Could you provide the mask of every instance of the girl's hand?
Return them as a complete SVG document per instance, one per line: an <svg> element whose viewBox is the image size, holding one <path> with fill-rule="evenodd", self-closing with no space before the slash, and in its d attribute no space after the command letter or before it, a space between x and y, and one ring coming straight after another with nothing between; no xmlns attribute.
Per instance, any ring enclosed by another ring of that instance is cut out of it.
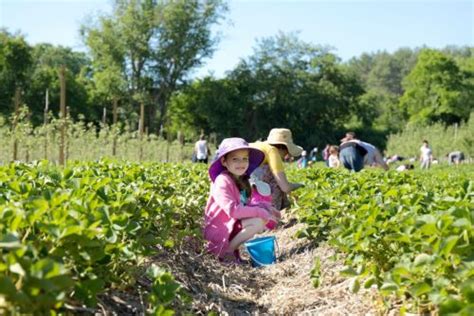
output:
<svg viewBox="0 0 474 316"><path fill-rule="evenodd" d="M281 213L279 211L272 207L272 208L273 209L269 210L270 216L266 224L266 228L271 230L272 229L276 228L276 227L280 221L281 217Z"/></svg>
<svg viewBox="0 0 474 316"><path fill-rule="evenodd" d="M277 220L281 219L281 212L276 209L276 208L269 204L266 204L262 205L268 212L271 216Z"/></svg>
<svg viewBox="0 0 474 316"><path fill-rule="evenodd" d="M277 219L278 220L282 219L281 218L281 212L272 207L272 211L271 209L270 212L271 216Z"/></svg>

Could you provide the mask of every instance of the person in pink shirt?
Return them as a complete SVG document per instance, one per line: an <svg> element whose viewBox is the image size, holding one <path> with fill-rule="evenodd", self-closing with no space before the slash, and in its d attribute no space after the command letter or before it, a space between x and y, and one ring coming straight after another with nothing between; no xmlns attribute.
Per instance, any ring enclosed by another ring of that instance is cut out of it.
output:
<svg viewBox="0 0 474 316"><path fill-rule="evenodd" d="M252 187L249 181L249 175L264 161L264 153L256 148L251 148L243 138L226 138L221 143L218 149L216 157L209 167L209 175L212 182L210 191L210 195L206 205L205 212L204 237L207 241L207 250L217 256L221 262L242 263L238 249L240 245L266 229L266 225L272 222L277 222L281 214L267 202L251 203Z"/></svg>

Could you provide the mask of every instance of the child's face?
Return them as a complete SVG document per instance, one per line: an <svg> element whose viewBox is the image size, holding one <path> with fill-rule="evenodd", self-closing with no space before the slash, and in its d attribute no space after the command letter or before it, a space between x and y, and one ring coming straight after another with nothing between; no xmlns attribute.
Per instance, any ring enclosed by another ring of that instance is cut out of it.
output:
<svg viewBox="0 0 474 316"><path fill-rule="evenodd" d="M228 153L225 157L221 158L221 162L224 167L226 167L229 172L236 176L242 176L247 170L249 166L249 151L244 149L239 150Z"/></svg>

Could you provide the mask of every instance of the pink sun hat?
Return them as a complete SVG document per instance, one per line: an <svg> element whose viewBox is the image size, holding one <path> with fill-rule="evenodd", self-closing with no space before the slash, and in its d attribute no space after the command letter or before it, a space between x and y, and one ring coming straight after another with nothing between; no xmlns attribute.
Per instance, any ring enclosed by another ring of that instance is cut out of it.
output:
<svg viewBox="0 0 474 316"><path fill-rule="evenodd" d="M220 173L226 169L221 162L221 158L230 152L242 149L245 149L249 151L249 166L246 172L247 175L250 175L263 161L265 157L264 153L258 149L250 147L244 139L234 137L236 138L229 138L223 139L219 146L215 160L211 164L209 168L209 176L213 182Z"/></svg>

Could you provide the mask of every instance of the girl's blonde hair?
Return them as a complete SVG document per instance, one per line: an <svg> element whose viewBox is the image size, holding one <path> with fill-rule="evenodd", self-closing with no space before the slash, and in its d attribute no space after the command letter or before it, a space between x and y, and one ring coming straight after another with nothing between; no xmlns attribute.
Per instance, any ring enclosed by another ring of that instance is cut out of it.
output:
<svg viewBox="0 0 474 316"><path fill-rule="evenodd" d="M331 145L329 148L329 153L331 154L335 154L339 153L339 147L334 145Z"/></svg>

